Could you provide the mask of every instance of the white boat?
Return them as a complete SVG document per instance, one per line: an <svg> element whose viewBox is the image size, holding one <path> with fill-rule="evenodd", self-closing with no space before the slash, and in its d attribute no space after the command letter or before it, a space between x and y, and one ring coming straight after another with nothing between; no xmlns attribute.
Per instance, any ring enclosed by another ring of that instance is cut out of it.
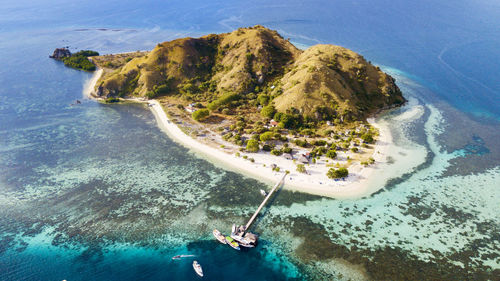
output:
<svg viewBox="0 0 500 281"><path fill-rule="evenodd" d="M242 236L231 235L231 239L232 237L239 245L240 246L248 248L252 248L255 247L255 241L252 241L246 238L240 237Z"/></svg>
<svg viewBox="0 0 500 281"><path fill-rule="evenodd" d="M224 244L228 243L227 242L224 235L219 231L216 229L214 229L213 232L214 237L221 243Z"/></svg>
<svg viewBox="0 0 500 281"><path fill-rule="evenodd" d="M267 192L262 189L260 189L260 193L264 196L267 196Z"/></svg>
<svg viewBox="0 0 500 281"><path fill-rule="evenodd" d="M203 271L201 266L196 260L194 261L193 262L193 268L197 274L201 277L203 277Z"/></svg>

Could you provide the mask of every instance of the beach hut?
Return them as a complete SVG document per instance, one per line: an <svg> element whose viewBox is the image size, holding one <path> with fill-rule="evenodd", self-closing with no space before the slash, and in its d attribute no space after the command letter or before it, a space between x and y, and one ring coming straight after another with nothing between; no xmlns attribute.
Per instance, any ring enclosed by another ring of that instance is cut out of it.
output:
<svg viewBox="0 0 500 281"><path fill-rule="evenodd" d="M192 113L196 111L196 108L192 107L194 106L189 105L185 107L185 110L190 113Z"/></svg>
<svg viewBox="0 0 500 281"><path fill-rule="evenodd" d="M276 127L278 124L278 122L273 119L271 119L269 123L269 126L272 127Z"/></svg>

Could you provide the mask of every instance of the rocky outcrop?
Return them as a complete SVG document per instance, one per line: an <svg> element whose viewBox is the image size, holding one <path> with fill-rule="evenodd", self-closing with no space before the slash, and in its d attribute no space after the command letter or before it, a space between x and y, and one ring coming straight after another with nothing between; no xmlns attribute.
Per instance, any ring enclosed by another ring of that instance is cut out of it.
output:
<svg viewBox="0 0 500 281"><path fill-rule="evenodd" d="M67 57L71 57L72 54L71 53L68 48L56 48L51 56L48 57L56 59L61 59Z"/></svg>

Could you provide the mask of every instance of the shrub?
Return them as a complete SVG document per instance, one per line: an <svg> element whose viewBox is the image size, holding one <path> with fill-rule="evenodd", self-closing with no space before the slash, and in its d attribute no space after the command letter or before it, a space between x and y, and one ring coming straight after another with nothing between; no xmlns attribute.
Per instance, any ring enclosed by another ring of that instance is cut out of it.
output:
<svg viewBox="0 0 500 281"><path fill-rule="evenodd" d="M278 156L282 155L284 153L280 150L274 149L269 152L273 155Z"/></svg>
<svg viewBox="0 0 500 281"><path fill-rule="evenodd" d="M326 156L327 157L333 159L337 157L337 154L335 150L330 149L330 150L327 151Z"/></svg>
<svg viewBox="0 0 500 281"><path fill-rule="evenodd" d="M250 139L249 141L248 139L247 145L246 147L247 151L252 152L258 152L259 150L259 143L258 141L254 139Z"/></svg>
<svg viewBox="0 0 500 281"><path fill-rule="evenodd" d="M260 140L263 141L267 141L272 139L273 137L273 133L269 131L267 132L266 132L260 135Z"/></svg>
<svg viewBox="0 0 500 281"><path fill-rule="evenodd" d="M213 111L213 110L217 109L222 106L228 104L232 103L231 102L239 100L241 97L240 95L233 93L229 92L222 95L222 96L208 104L208 108Z"/></svg>
<svg viewBox="0 0 500 281"><path fill-rule="evenodd" d="M302 147L306 147L308 143L306 142L308 141L304 140L297 139L293 142L298 146Z"/></svg>
<svg viewBox="0 0 500 281"><path fill-rule="evenodd" d="M225 141L229 141L229 139L233 137L233 134L229 132L229 133L224 134L222 137Z"/></svg>
<svg viewBox="0 0 500 281"><path fill-rule="evenodd" d="M327 144L325 140L315 140L313 143L314 146L325 146Z"/></svg>
<svg viewBox="0 0 500 281"><path fill-rule="evenodd" d="M284 153L286 153L290 154L292 152L292 148L288 147L285 147L282 149Z"/></svg>
<svg viewBox="0 0 500 281"><path fill-rule="evenodd" d="M81 69L87 71L94 71L96 68L94 64L90 61L88 59L86 56L79 55L75 55L79 53L76 53L70 57L66 57L62 58L62 60L66 66L73 67L71 68Z"/></svg>
<svg viewBox="0 0 500 281"><path fill-rule="evenodd" d="M271 118L275 115L276 111L275 107L272 105L268 105L263 107L260 113L263 117Z"/></svg>
<svg viewBox="0 0 500 281"><path fill-rule="evenodd" d="M262 148L262 150L267 151L271 151L272 149L272 147L270 145L266 144L264 144Z"/></svg>
<svg viewBox="0 0 500 281"><path fill-rule="evenodd" d="M82 50L72 55L73 56L82 56L86 57L95 56L99 56L99 53L95 51L89 50Z"/></svg>
<svg viewBox="0 0 500 281"><path fill-rule="evenodd" d="M372 143L374 141L373 136L369 133L365 133L367 134L363 134L361 137L362 140L366 143Z"/></svg>
<svg viewBox="0 0 500 281"><path fill-rule="evenodd" d="M299 132L303 135L310 136L314 135L314 132L310 129L304 129Z"/></svg>
<svg viewBox="0 0 500 281"><path fill-rule="evenodd" d="M266 106L268 104L269 100L269 96L268 96L264 94L260 94L257 98L258 103L263 106Z"/></svg>
<svg viewBox="0 0 500 281"><path fill-rule="evenodd" d="M112 103L119 102L119 99L115 97L109 97L105 99L105 103Z"/></svg>
<svg viewBox="0 0 500 281"><path fill-rule="evenodd" d="M236 157L240 157L241 156L239 152L236 152L235 155Z"/></svg>
<svg viewBox="0 0 500 281"><path fill-rule="evenodd" d="M297 166L296 170L301 173L306 173L306 170L304 164L297 164Z"/></svg>
<svg viewBox="0 0 500 281"><path fill-rule="evenodd" d="M198 121L207 117L210 113L208 109L200 109L192 113L192 118L196 121Z"/></svg>
<svg viewBox="0 0 500 281"><path fill-rule="evenodd" d="M279 126L283 128L291 129L295 128L300 127L302 123L302 116L297 114L295 115L284 113L277 112L274 116L274 120L275 120L280 123Z"/></svg>
<svg viewBox="0 0 500 281"><path fill-rule="evenodd" d="M348 176L348 170L345 168L342 167L338 169L331 168L328 170L327 175L328 177L333 179L338 178L343 178Z"/></svg>
<svg viewBox="0 0 500 281"><path fill-rule="evenodd" d="M358 148L357 147L353 147L352 149L351 147L351 151L355 153L358 152Z"/></svg>

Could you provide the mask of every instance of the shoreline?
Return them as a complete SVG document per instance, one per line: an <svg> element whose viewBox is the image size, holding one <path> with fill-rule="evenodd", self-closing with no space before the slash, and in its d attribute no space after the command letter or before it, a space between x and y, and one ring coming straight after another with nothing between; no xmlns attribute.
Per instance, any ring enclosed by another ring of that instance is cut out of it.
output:
<svg viewBox="0 0 500 281"><path fill-rule="evenodd" d="M194 138L183 132L179 126L169 119L161 103L157 100L144 100L137 98L122 98L122 100L146 103L154 115L160 129L166 133L171 139L187 148L202 153L197 155L225 169L242 174L272 185L277 182L286 170L290 171L285 180L284 189L340 199L356 199L367 196L383 188L389 176L380 176L376 171L382 172L382 167L390 164L387 157L390 149L394 146L392 136L387 122L379 122L372 118L367 121L379 130L379 135L373 149L372 156L376 162L366 167L358 163L349 166L349 176L343 180L335 180L327 178L326 173L330 167L326 166L325 159L321 159L315 164L306 164L307 174L296 172L296 163L281 156L275 156L265 152L252 153L240 152L241 156L237 157L232 149L230 143L224 148L217 148L209 145L209 141L204 141L199 138ZM99 100L104 100L93 95L95 85L104 71L99 67L84 88L84 95L89 98ZM276 164L281 170L277 172L271 170L271 164ZM255 162L251 162L243 157L244 155L255 160Z"/></svg>

